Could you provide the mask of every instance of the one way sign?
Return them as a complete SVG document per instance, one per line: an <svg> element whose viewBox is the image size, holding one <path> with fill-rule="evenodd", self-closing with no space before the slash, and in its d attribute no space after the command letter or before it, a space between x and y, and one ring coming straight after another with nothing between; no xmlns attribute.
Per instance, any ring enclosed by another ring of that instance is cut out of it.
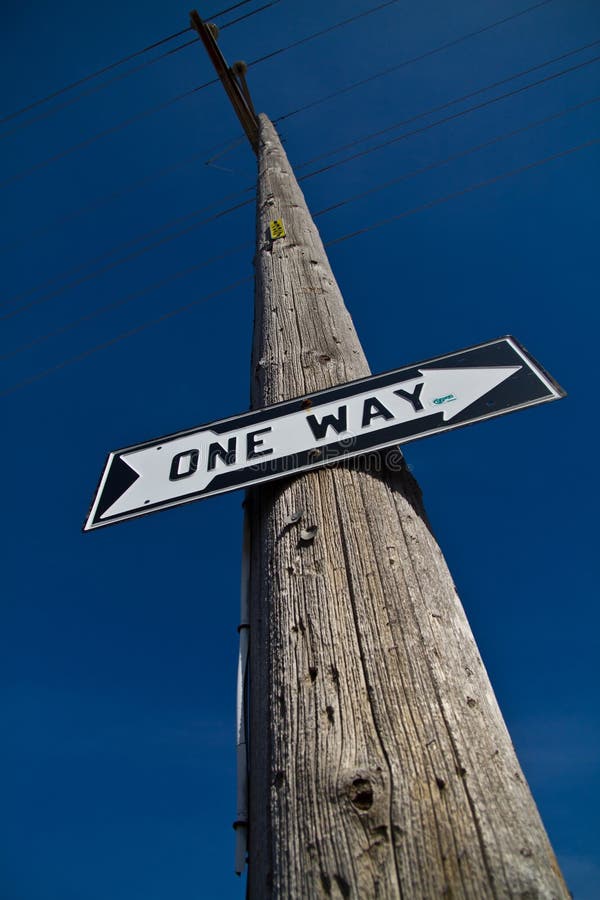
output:
<svg viewBox="0 0 600 900"><path fill-rule="evenodd" d="M109 455L84 530L91 530L144 514L276 478L284 477L352 457L565 396L564 392L514 338L509 336L379 375L347 383L320 392L119 450Z"/></svg>

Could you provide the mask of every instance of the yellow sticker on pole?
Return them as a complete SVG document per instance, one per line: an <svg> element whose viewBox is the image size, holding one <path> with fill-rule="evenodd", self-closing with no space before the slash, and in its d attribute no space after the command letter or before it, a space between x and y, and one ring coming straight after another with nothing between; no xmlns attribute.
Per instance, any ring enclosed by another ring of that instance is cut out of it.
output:
<svg viewBox="0 0 600 900"><path fill-rule="evenodd" d="M271 238L274 240L280 238L282 238L286 236L285 228L281 219L271 220L269 225Z"/></svg>

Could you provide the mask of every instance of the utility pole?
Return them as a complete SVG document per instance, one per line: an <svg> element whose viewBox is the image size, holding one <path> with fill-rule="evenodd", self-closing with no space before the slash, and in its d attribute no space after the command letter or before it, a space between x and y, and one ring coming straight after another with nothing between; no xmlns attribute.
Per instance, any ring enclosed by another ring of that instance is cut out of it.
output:
<svg viewBox="0 0 600 900"><path fill-rule="evenodd" d="M249 898L406 898L565 898L569 895L509 737L449 571L426 518L419 488L399 455L372 454L353 465L340 465L252 488L247 502L250 530ZM238 84L237 111L258 159L256 276L251 398L255 409L369 375L369 367L303 196L274 127L265 115L256 116L234 68L230 70L221 58L219 75ZM216 34L194 13L191 19L215 59ZM239 113L240 97L252 116Z"/></svg>

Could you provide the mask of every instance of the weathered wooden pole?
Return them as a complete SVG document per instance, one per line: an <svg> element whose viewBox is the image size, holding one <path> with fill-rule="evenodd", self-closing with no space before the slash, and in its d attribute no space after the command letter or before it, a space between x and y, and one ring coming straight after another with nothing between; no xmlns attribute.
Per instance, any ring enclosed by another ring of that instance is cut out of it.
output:
<svg viewBox="0 0 600 900"><path fill-rule="evenodd" d="M250 811L249 898L271 898L474 898L565 898L569 896L515 753L448 569L425 516L418 487L406 468L373 455L361 466L327 468L252 489L248 498L251 528L250 635ZM315 226L273 125L263 114L259 118L255 329L252 360L252 406L258 408L365 376L370 370ZM268 225L277 218L283 221L285 237L273 240Z"/></svg>
<svg viewBox="0 0 600 900"><path fill-rule="evenodd" d="M248 892L250 900L331 898L431 900L438 898L558 900L569 895L515 753L448 569L427 521L419 488L400 458L373 454L358 464L328 468L254 488L247 495L250 547L250 848ZM194 12L190 15L258 158L256 285L251 397L255 409L369 375L369 367L302 194L273 125L264 114L257 118L244 78L245 65L228 66L217 45L217 32ZM285 235L278 238L270 223L281 218Z"/></svg>

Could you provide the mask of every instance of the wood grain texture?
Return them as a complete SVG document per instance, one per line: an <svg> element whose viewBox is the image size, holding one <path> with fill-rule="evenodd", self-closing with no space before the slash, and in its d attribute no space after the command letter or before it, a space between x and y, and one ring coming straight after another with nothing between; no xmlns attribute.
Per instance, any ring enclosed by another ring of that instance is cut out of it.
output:
<svg viewBox="0 0 600 900"><path fill-rule="evenodd" d="M248 496L252 536L251 578L250 819L249 898L433 898L565 898L569 896L516 756L448 569L424 515L419 488L399 458L375 454L357 464L326 469L253 489ZM368 365L310 214L272 124L261 115L257 221L256 304L252 370L252 406L257 408L370 374ZM287 237L271 240L268 222L282 218ZM301 540L302 528L318 525L315 540ZM296 525L287 520L298 511L303 516Z"/></svg>

